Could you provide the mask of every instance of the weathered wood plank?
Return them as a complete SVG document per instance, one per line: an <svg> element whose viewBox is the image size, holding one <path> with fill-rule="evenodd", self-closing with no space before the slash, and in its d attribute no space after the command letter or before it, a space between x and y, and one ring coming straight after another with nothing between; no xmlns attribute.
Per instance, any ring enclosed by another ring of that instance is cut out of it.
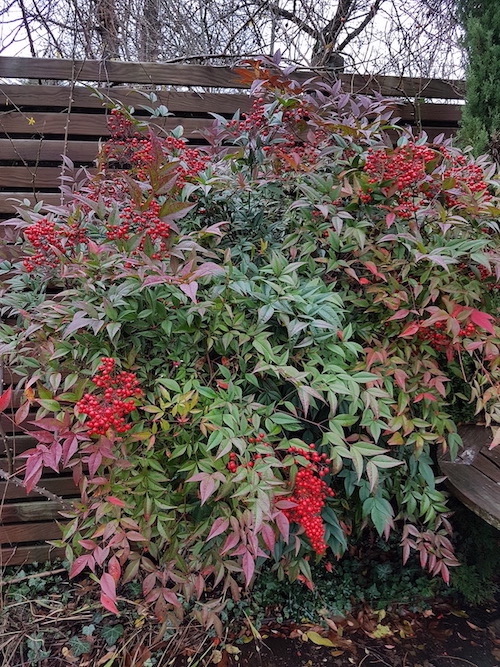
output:
<svg viewBox="0 0 500 667"><path fill-rule="evenodd" d="M500 485L495 483L471 465L458 464L442 461L440 465L442 471L447 477L447 482L453 494L469 508L490 524L500 529Z"/></svg>
<svg viewBox="0 0 500 667"><path fill-rule="evenodd" d="M36 440L29 436L22 434L19 435L6 437L4 438L0 438L0 456L4 457L7 449L15 456L28 450L36 445Z"/></svg>
<svg viewBox="0 0 500 667"><path fill-rule="evenodd" d="M486 457L492 462L498 466L500 466L500 447L496 446L494 449L490 450L486 448L482 450L482 454Z"/></svg>
<svg viewBox="0 0 500 667"><path fill-rule="evenodd" d="M14 215L15 211L14 207L18 205L18 200L28 199L31 206L37 203L42 200L46 205L59 205L61 201L61 195L58 193L40 193L34 194L29 192L25 193L5 192L0 193L0 214L7 214ZM16 184L11 183L11 187Z"/></svg>
<svg viewBox="0 0 500 667"><path fill-rule="evenodd" d="M33 139L12 139L6 138L0 140L0 159L4 160L37 162L46 161L54 161L61 162L61 155L66 155L75 162L92 162L95 160L99 150L99 143L96 141L75 141L51 140L43 138Z"/></svg>
<svg viewBox="0 0 500 667"><path fill-rule="evenodd" d="M77 108L101 109L107 101L122 103L139 109L145 106L165 105L171 113L186 113L205 114L209 113L232 114L238 109L247 110L250 105L249 94L165 91L154 91L159 101L152 103L141 92L132 88L123 87L101 88L96 90L105 97L104 101L94 95L92 90L82 86L73 87L52 85L52 86L4 84L0 84L0 105L9 107L34 108L39 107L65 109L70 107Z"/></svg>
<svg viewBox="0 0 500 667"><path fill-rule="evenodd" d="M485 456L483 452L479 452L471 465L482 473L496 483L500 483L500 466L496 464L486 456ZM500 505L500 494L498 501ZM499 488L499 495L500 493L500 486Z"/></svg>
<svg viewBox="0 0 500 667"><path fill-rule="evenodd" d="M0 132L8 135L15 134L24 134L31 138L38 138L42 135L65 135L66 131L71 135L76 135L96 137L108 137L110 133L107 124L107 114L98 114L42 112L33 111L28 114L17 111L10 111L0 115ZM151 126L161 133L171 131L180 125L184 126L184 136L188 138L200 138L200 130L209 126L213 123L213 119L199 118L192 119L188 118L163 117L154 119L146 118Z"/></svg>
<svg viewBox="0 0 500 667"><path fill-rule="evenodd" d="M22 85L0 85L0 104L9 107L30 108L34 109L43 107L47 110L51 108L66 109L71 105L73 109L103 109L103 101L85 87ZM174 114L184 113L207 114L213 113L226 114L234 114L237 110L248 111L252 99L246 94L180 92L176 91L154 91L159 100L155 104L163 104ZM423 121L457 123L461 117L462 106L458 104L428 103L420 103L415 104L403 103L396 105L396 114L406 120L413 120L417 118ZM112 87L98 90L109 100L133 106L137 109L146 106L153 106L141 92L131 88Z"/></svg>
<svg viewBox="0 0 500 667"><path fill-rule="evenodd" d="M194 86L224 88L247 88L247 84L242 83L237 73L229 67L220 67L189 64L145 63L129 63L118 61L95 61L10 57L0 57L0 76L10 78L99 82L104 83L130 83L156 85ZM414 97L460 99L464 97L464 82L459 80L444 81L431 79L390 76L372 76L352 74L342 74L341 78L348 90L367 92L377 90L386 95L403 95ZM293 76L296 80L306 81L319 72L297 70ZM323 73L323 78L329 78Z"/></svg>
<svg viewBox="0 0 500 667"><path fill-rule="evenodd" d="M66 477L58 476L51 478L45 478L39 482L39 486L58 496L65 497L74 497L80 494L71 477ZM0 481L0 498L7 500L34 498L40 499L42 496L38 493L33 491L29 494L26 493L25 489L14 484L12 482Z"/></svg>
<svg viewBox="0 0 500 667"><path fill-rule="evenodd" d="M41 563L48 561L55 561L64 557L64 549L55 548L50 545L24 545L22 546L9 547L0 549L0 565L3 567L17 565L27 564L36 562Z"/></svg>
<svg viewBox="0 0 500 667"><path fill-rule="evenodd" d="M11 544L41 541L53 539L57 539L61 537L61 531L58 525L53 521L48 522L16 524L7 524L0 527L0 544Z"/></svg>
<svg viewBox="0 0 500 667"><path fill-rule="evenodd" d="M0 523L7 524L19 522L28 522L50 520L62 520L59 513L62 509L62 505L55 501L46 500L48 501L32 502L4 503L0 508Z"/></svg>
<svg viewBox="0 0 500 667"><path fill-rule="evenodd" d="M0 166L0 187L11 187L15 185L19 187L32 188L38 189L41 188L57 188L60 181L61 171L61 167L17 166ZM93 173L93 169L89 167L89 173Z"/></svg>

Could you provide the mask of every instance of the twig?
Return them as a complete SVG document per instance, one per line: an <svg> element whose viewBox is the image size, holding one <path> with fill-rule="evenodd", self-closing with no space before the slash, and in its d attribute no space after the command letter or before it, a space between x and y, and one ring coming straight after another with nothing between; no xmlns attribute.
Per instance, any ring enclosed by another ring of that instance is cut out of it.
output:
<svg viewBox="0 0 500 667"><path fill-rule="evenodd" d="M64 572L68 572L66 568L59 568L54 570L46 571L12 579L0 581L0 587L5 586L12 584L16 584L24 581L33 579L38 578L46 577Z"/></svg>
<svg viewBox="0 0 500 667"><path fill-rule="evenodd" d="M438 658L441 659L456 660L467 664L472 666L473 667L478 667L478 665L466 659L460 657L454 656L443 655L439 655Z"/></svg>

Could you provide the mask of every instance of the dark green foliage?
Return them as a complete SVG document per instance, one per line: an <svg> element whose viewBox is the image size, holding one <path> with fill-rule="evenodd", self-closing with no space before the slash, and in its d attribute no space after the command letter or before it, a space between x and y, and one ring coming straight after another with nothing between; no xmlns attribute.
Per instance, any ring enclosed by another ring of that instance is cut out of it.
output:
<svg viewBox="0 0 500 667"><path fill-rule="evenodd" d="M462 119L461 141L465 144L472 145L476 155L489 151L498 162L500 151L500 88L498 84L500 77L500 3L496 0L459 0L459 14L465 31L464 44L467 55L467 102Z"/></svg>
<svg viewBox="0 0 500 667"><path fill-rule="evenodd" d="M498 580L500 569L500 532L461 505L457 505L457 509L454 519L454 523L457 528L456 543L457 555L461 563L460 567L455 569L451 581L451 593L459 593L468 603L480 605L492 600L499 589Z"/></svg>

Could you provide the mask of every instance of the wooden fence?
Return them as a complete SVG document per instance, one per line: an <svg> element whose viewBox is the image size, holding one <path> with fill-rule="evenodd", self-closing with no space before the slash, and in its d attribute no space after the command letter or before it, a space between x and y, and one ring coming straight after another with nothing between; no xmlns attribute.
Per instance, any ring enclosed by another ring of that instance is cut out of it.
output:
<svg viewBox="0 0 500 667"><path fill-rule="evenodd" d="M85 83L89 83L111 99L139 108L149 102L131 83L156 92L159 104L165 105L173 115L153 121L160 129L170 130L182 123L189 142L201 143L199 131L213 121L210 112L230 117L237 109L246 110L249 106L249 99L238 76L230 68L193 65L53 60L0 57L0 217L12 217L14 210L12 198L52 204L60 202L58 188L62 154L66 155L78 166L90 166L97 155L99 141L108 137L107 111ZM22 462L17 456L33 445L33 440L17 431L4 414L0 419L0 469L9 470L10 480L0 479L0 565L46 560L60 554L60 550L52 550L43 542L61 535L56 521L62 503L50 494L65 499L76 497L76 490L69 475L56 476L47 471L40 484L46 494L35 491L28 495L13 479ZM397 114L403 123L426 131L431 138L441 133L452 136L458 127L461 109L457 102L463 98L464 82L392 77L376 77L342 74L345 90L367 94L374 91L399 99ZM0 387L15 382L15 374L7 369L0 378ZM4 230L0 235L0 258L8 251L9 239ZM315 73L300 71L293 76L304 82ZM427 100L448 100L453 103L434 103ZM22 83L1 83L20 79Z"/></svg>

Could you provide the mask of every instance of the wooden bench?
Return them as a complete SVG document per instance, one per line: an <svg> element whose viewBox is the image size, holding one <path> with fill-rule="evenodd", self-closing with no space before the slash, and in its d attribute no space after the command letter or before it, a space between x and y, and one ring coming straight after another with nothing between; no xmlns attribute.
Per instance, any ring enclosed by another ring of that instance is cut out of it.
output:
<svg viewBox="0 0 500 667"><path fill-rule="evenodd" d="M441 471L446 475L449 489L461 502L483 519L500 530L500 446L490 450L489 446L493 438L491 430L483 426L464 426L458 429L465 445L453 463L447 457L443 457L439 463Z"/></svg>

